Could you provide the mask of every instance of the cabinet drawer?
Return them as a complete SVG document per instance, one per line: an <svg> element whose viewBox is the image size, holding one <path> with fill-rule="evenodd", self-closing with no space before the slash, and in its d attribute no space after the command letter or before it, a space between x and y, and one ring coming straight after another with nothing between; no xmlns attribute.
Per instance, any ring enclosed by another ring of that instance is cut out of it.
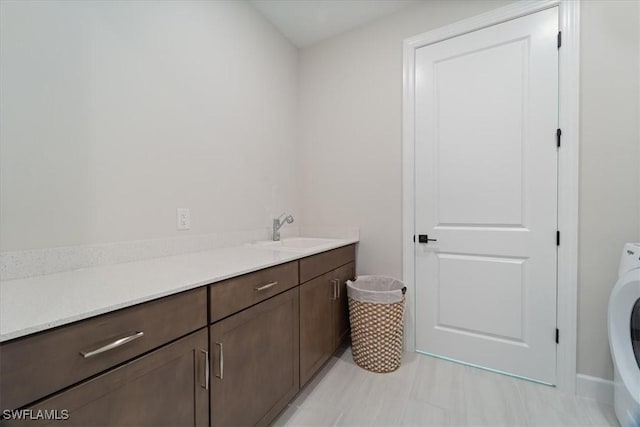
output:
<svg viewBox="0 0 640 427"><path fill-rule="evenodd" d="M6 421L7 427L20 426L61 426L66 427L105 426L167 427L184 426L204 427L209 425L209 393L207 385L208 373L208 334L206 328L200 330L120 366L70 388L28 408L34 415L39 411L67 411L68 419L46 420Z"/></svg>
<svg viewBox="0 0 640 427"><path fill-rule="evenodd" d="M214 322L286 290L298 285L298 262L294 261L241 276L210 285L210 321Z"/></svg>
<svg viewBox="0 0 640 427"><path fill-rule="evenodd" d="M185 292L92 318L35 335L0 344L0 409L14 409L36 400L189 333L206 325L206 287ZM102 352L95 351L126 337L133 337L135 333L139 336L125 343Z"/></svg>
<svg viewBox="0 0 640 427"><path fill-rule="evenodd" d="M355 260L355 245L350 245L311 256L300 260L300 282L303 283L348 263Z"/></svg>

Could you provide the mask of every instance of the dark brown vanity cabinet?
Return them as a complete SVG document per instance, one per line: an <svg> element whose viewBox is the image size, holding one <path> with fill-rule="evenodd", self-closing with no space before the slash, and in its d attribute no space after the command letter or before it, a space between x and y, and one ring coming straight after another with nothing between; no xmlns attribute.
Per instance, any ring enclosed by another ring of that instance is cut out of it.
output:
<svg viewBox="0 0 640 427"><path fill-rule="evenodd" d="M30 418L47 412L58 418L64 418L63 410L68 411L68 419L50 420L6 421L6 425L120 426L204 426L208 424L209 413L208 398L208 343L206 307L206 288L202 288L159 299L4 343L0 347L0 405L3 411L24 408L32 411L23 413Z"/></svg>
<svg viewBox="0 0 640 427"><path fill-rule="evenodd" d="M330 357L346 338L349 330L349 325L346 286L346 281L354 278L355 270L355 246L352 245L316 255L300 260L300 277L309 279L300 285L300 386L306 384Z"/></svg>
<svg viewBox="0 0 640 427"><path fill-rule="evenodd" d="M345 281L354 277L355 245L350 245L225 280L0 344L0 411L26 409L23 415L34 416L45 413L47 420L0 420L1 425L118 426L238 426L269 425L348 336L349 327Z"/></svg>
<svg viewBox="0 0 640 427"><path fill-rule="evenodd" d="M206 329L202 329L172 343L114 369L82 383L28 408L33 416L37 416L38 411L57 411L56 416L59 420L39 421L13 421L6 425L29 425L92 426L164 426L168 427L183 426L209 426L209 401L207 359L208 338ZM68 419L64 419L63 410L67 411Z"/></svg>
<svg viewBox="0 0 640 427"><path fill-rule="evenodd" d="M241 426L268 425L299 391L299 355L298 288L293 288L214 324L210 328L211 362L211 426Z"/></svg>

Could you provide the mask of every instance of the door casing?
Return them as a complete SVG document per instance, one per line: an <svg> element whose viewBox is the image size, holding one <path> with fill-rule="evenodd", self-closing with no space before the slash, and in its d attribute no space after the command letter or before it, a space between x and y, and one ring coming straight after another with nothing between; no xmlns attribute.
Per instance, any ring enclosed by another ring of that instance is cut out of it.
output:
<svg viewBox="0 0 640 427"><path fill-rule="evenodd" d="M557 368L556 388L569 393L575 393L576 389L577 294L578 255L579 156L579 2L568 0L541 0L529 2L518 2L405 40L403 44L403 223L403 279L407 287L407 312L405 330L405 339L407 350L415 351L415 244L412 237L416 234L415 224L414 88L415 51L421 47L553 7L559 7L559 28L562 34L562 44L559 50L559 121L562 132L562 144L559 150L558 165L558 228L561 234L561 243L558 248L557 315L557 326L560 332L556 358Z"/></svg>

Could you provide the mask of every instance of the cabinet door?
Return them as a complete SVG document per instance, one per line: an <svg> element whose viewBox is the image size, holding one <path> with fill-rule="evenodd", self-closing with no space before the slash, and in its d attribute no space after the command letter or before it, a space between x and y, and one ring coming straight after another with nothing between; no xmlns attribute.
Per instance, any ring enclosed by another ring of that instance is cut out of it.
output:
<svg viewBox="0 0 640 427"><path fill-rule="evenodd" d="M239 426L266 425L273 420L299 390L299 312L298 289L294 288L223 320L210 326L212 362L211 421L212 426Z"/></svg>
<svg viewBox="0 0 640 427"><path fill-rule="evenodd" d="M330 272L303 284L299 287L300 291L300 383L302 387L307 382L332 354L334 343L332 324L332 309L334 290L332 281L333 277Z"/></svg>
<svg viewBox="0 0 640 427"><path fill-rule="evenodd" d="M28 408L32 417L37 417L40 410L64 419L64 410L68 411L68 419L29 421L9 421L6 425L109 426L207 426L209 414L207 376L207 356L208 338L206 329L202 329L183 338L88 381L82 383Z"/></svg>
<svg viewBox="0 0 640 427"><path fill-rule="evenodd" d="M347 337L349 330L349 325L348 302L346 284L346 280L353 280L355 273L355 263L351 262L337 269L332 272L334 278L338 281L336 296L333 302L333 329L334 337L333 350L337 349Z"/></svg>

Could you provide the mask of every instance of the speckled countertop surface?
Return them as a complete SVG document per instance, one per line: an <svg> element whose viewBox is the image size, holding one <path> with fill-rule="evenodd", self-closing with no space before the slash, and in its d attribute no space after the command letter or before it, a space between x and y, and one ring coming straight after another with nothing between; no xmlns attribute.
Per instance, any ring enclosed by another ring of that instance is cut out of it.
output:
<svg viewBox="0 0 640 427"><path fill-rule="evenodd" d="M246 245L126 263L101 266L47 275L0 282L0 342L6 341L112 311L258 270L357 242L357 239L334 239L326 245L305 251L286 251Z"/></svg>

